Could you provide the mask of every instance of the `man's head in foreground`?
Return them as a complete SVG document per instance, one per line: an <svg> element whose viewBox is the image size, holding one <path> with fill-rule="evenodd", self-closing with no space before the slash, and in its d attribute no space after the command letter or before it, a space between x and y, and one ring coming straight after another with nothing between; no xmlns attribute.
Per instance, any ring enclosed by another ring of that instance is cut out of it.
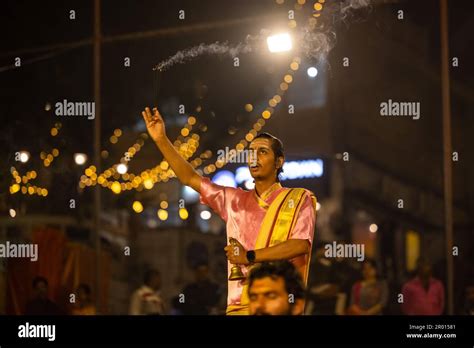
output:
<svg viewBox="0 0 474 348"><path fill-rule="evenodd" d="M304 306L304 288L303 281L299 273L290 261L279 261L259 264L252 269L249 276L249 283L248 292L250 304L249 305L251 315L298 315L303 314Z"/></svg>

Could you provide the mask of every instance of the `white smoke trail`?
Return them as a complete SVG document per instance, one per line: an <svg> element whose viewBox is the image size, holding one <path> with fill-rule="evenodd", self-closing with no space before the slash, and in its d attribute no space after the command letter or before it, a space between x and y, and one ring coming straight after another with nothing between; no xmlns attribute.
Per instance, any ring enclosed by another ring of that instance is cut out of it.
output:
<svg viewBox="0 0 474 348"><path fill-rule="evenodd" d="M154 69L157 70L164 71L168 69L172 66L176 64L182 64L188 61L203 55L228 55L233 58L240 54L244 54L248 53L252 51L252 46L248 43L239 43L234 46L229 45L227 42L222 43L216 42L211 44L201 44L197 46L183 50L178 52L174 55L156 65Z"/></svg>
<svg viewBox="0 0 474 348"><path fill-rule="evenodd" d="M327 2L323 11L325 16L332 18L332 23L326 27L324 25L315 30L310 29L309 26L304 27L298 32L297 37L298 45L303 54L307 57L319 61L325 61L329 53L336 43L336 34L333 27L340 22L345 22L346 24L352 13L370 6L372 0L336 0L333 2ZM221 43L217 42L210 44L201 44L197 46L180 51L155 66L154 70L164 71L176 64L182 64L203 55L227 55L233 58L241 54L253 52L262 46L263 42L270 32L263 28L259 35L253 36L247 36L245 42L232 45L226 42Z"/></svg>

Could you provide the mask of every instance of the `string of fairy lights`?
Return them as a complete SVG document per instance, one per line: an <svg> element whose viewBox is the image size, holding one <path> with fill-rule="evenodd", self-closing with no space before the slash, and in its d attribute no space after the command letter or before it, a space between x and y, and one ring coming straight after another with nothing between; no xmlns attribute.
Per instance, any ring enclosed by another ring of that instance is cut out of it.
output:
<svg viewBox="0 0 474 348"><path fill-rule="evenodd" d="M142 132L133 145L129 147L118 163L98 173L95 166L91 165L84 169L79 181L79 188L84 188L99 185L110 190L115 194L133 190L139 191L150 190L159 182L165 182L176 176L167 161L163 160L157 165L135 174L128 172L129 164L141 150L148 138L148 134ZM253 125L233 148L236 154L244 150L247 146L257 135L274 114L275 110L294 81L294 75L300 67L301 57L296 56L291 59L288 69L285 73L274 96L268 100L267 105ZM180 155L187 160L194 156L200 146L200 137L197 133L192 131L198 120L195 116L189 116L185 124L181 129L178 138L172 142ZM11 167L12 182L10 189L10 194L20 193L44 197L48 196L48 189L34 185L29 181L38 178L35 170L29 171L24 175L20 175L16 168ZM213 173L224 166L231 160L231 156L216 159L213 163L205 165L202 170L200 169L212 156L212 150L205 150L189 162L192 166L207 175ZM316 27L318 18L321 14L325 0L316 0L313 4L313 12L307 23L312 30ZM56 147L49 152L41 151L39 156L45 168L50 167L54 160L59 156L59 151ZM163 221L167 220L169 203L165 199L160 201L160 207L157 212L158 218ZM123 130L115 129L109 139L112 145L118 144ZM136 200L132 204L132 210L139 214L144 211L143 203ZM49 132L52 137L58 136L62 124L57 122ZM189 212L182 206L179 210L179 217L184 220L188 218ZM306 0L297 0L294 6L295 10L301 10L306 3ZM293 18L288 21L288 27L294 30L297 26L297 20ZM254 111L253 105L249 103L243 107L249 113ZM101 157L108 158L108 150L101 150ZM275 0L278 5L284 4L285 0Z"/></svg>

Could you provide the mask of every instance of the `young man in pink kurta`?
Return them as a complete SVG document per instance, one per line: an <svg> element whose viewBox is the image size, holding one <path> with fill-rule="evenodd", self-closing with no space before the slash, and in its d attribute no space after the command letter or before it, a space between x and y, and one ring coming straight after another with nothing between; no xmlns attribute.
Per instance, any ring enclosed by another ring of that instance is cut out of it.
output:
<svg viewBox="0 0 474 348"><path fill-rule="evenodd" d="M267 210L282 190L289 190L281 187L278 176L282 171L284 160L283 145L279 139L267 133L260 134L252 140L249 146L250 154L249 169L255 183L255 189L251 191L220 186L212 183L208 178L203 178L178 152L166 135L164 122L158 110L154 107L153 114L149 108L145 108L142 114L150 135L182 184L189 186L201 194L201 202L208 205L226 221L228 238L233 238L235 244L225 246L226 255L230 264L242 266L244 274L248 272L247 265L260 262L280 260L291 260L300 271L304 278L307 273L314 231L315 219L315 200L310 191L304 190L303 195L295 204L301 203L299 212L293 216L293 228L285 240L266 245L266 247L254 250L259 232ZM241 297L243 290L242 281L229 281L228 313L243 314L248 314L248 303L241 305ZM271 232L276 230L276 225L272 225Z"/></svg>
<svg viewBox="0 0 474 348"><path fill-rule="evenodd" d="M254 250L261 224L265 216L266 209L284 188L277 184L265 192L258 196L255 190L249 191L238 188L220 186L211 182L208 178L203 178L201 185L201 203L210 206L226 223L227 237L237 239L246 250ZM306 240L311 245L313 240L315 220L315 212L310 197L311 193L308 190L303 197L304 201L300 211L295 225L288 239L293 239ZM239 305L243 287L242 281L228 281L228 305ZM304 276L309 260L309 254L294 257L291 261L300 272ZM243 274L247 275L248 270L246 266L242 266ZM229 273L232 265L228 262Z"/></svg>

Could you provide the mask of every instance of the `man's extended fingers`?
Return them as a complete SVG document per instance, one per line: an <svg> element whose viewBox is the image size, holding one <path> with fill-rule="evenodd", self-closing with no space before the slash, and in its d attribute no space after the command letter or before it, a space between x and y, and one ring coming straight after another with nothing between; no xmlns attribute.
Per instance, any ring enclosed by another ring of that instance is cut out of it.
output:
<svg viewBox="0 0 474 348"><path fill-rule="evenodd" d="M151 120L148 116L145 111L142 111L142 115L144 119L146 124L148 125L151 121Z"/></svg>
<svg viewBox="0 0 474 348"><path fill-rule="evenodd" d="M153 109L153 118L157 120L162 120L162 119L161 115L156 107L154 108Z"/></svg>
<svg viewBox="0 0 474 348"><path fill-rule="evenodd" d="M149 119L151 119L152 115L149 107L147 107L146 106L145 111Z"/></svg>

